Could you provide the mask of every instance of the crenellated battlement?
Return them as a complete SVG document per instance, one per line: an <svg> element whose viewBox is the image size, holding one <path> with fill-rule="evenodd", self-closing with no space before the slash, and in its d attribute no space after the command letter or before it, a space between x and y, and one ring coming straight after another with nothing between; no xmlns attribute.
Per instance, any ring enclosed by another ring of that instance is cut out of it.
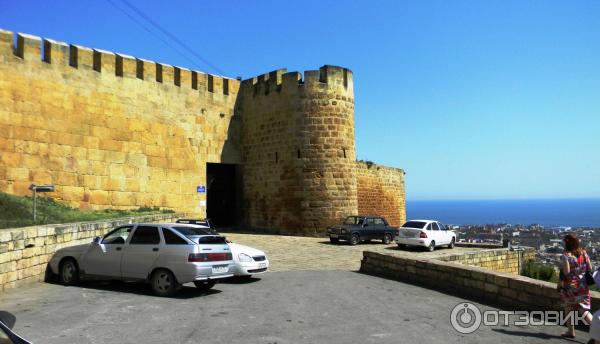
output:
<svg viewBox="0 0 600 344"><path fill-rule="evenodd" d="M300 89L305 89L316 90L324 88L335 88L343 92L347 92L353 95L353 75L352 71L346 68L328 65L326 65L317 70L308 70L303 73L297 72L287 72L287 69L280 69L251 78L242 81L241 88L245 94L254 96L262 94L266 95L275 92L290 91Z"/></svg>
<svg viewBox="0 0 600 344"><path fill-rule="evenodd" d="M70 66L75 69L86 71L94 71L102 75L142 80L150 82L155 82L182 88L186 87L190 89L226 95L237 94L240 82L238 80L216 75L209 74L180 67L155 62L123 54L97 49L93 49L21 33L14 33L10 31L0 29L0 62L19 61L26 63L44 63L57 68Z"/></svg>

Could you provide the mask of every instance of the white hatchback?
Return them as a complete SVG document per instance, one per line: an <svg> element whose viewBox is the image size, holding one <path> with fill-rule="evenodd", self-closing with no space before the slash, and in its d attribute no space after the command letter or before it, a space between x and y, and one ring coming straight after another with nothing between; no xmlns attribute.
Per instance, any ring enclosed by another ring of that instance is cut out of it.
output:
<svg viewBox="0 0 600 344"><path fill-rule="evenodd" d="M118 227L102 237L97 237L91 243L63 248L57 251L49 262L49 266L53 273L58 275L63 283L68 285L77 283L81 277L107 280L144 281L150 282L153 292L160 296L169 296L179 289L182 284L192 282L199 288L204 290L212 288L217 280L234 276L234 264L231 251L224 237L216 235L209 235L192 225L180 224L131 224Z"/></svg>
<svg viewBox="0 0 600 344"><path fill-rule="evenodd" d="M407 246L419 246L427 248L429 251L433 251L437 247L446 245L450 248L454 248L456 241L456 233L450 230L440 222L432 220L411 220L403 224L399 229L399 234L396 238L396 242L401 249Z"/></svg>

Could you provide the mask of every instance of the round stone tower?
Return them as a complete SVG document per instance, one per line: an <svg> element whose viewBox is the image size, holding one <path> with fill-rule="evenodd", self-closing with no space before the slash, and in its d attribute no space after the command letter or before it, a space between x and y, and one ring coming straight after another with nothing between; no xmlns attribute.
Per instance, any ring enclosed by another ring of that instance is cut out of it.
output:
<svg viewBox="0 0 600 344"><path fill-rule="evenodd" d="M354 173L355 161L353 87L352 72L344 68L325 65L317 71L306 71L303 79L300 73L279 70L243 82L238 108L243 120L242 146L244 159L243 172L245 220L248 226L275 230L280 233L306 235L324 235L327 226L337 223L346 216L357 213L357 185Z"/></svg>

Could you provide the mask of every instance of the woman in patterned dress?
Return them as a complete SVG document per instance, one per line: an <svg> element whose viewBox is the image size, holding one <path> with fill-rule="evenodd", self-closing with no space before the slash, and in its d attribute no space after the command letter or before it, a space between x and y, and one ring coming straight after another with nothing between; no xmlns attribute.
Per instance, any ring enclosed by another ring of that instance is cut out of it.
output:
<svg viewBox="0 0 600 344"><path fill-rule="evenodd" d="M560 298L565 311L565 316L572 311L581 312L586 322L590 325L592 318L590 311L590 294L589 287L584 276L586 271L592 271L590 260L585 250L581 248L578 238L573 234L567 234L564 239L565 249L561 258L561 273L562 277L559 283L560 291ZM567 326L569 330L561 335L566 338L575 338L575 331L573 326L570 322Z"/></svg>

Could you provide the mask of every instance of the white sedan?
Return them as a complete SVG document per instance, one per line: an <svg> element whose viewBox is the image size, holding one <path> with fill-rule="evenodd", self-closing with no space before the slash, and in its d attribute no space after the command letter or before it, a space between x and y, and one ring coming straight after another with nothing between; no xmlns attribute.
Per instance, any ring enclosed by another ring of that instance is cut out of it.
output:
<svg viewBox="0 0 600 344"><path fill-rule="evenodd" d="M234 276L243 276L247 277L266 272L269 266L269 262L266 255L263 251L243 245L234 243L227 241L233 258L233 270ZM203 224L197 224L200 220L181 219L176 222L179 223L190 223L194 227L200 230L204 230L207 235L218 233L209 227Z"/></svg>
<svg viewBox="0 0 600 344"><path fill-rule="evenodd" d="M399 229L399 234L396 238L396 242L401 249L407 246L419 246L427 248L429 252L432 251L437 247L446 245L450 248L454 248L456 241L456 233L450 230L440 222L432 220L411 220L402 225Z"/></svg>
<svg viewBox="0 0 600 344"><path fill-rule="evenodd" d="M228 244L233 257L233 261L235 269L233 271L235 276L252 276L252 275L266 272L269 266L269 262L265 253L257 249L234 243L229 242Z"/></svg>

